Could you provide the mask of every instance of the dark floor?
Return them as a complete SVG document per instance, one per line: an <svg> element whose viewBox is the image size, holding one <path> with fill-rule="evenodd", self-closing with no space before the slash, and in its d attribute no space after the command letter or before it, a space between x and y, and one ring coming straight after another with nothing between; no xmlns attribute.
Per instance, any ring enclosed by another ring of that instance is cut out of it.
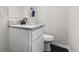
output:
<svg viewBox="0 0 79 59"><path fill-rule="evenodd" d="M51 51L49 52L69 52L68 49L64 48L51 44L50 43ZM46 51L45 50L45 52L46 52Z"/></svg>

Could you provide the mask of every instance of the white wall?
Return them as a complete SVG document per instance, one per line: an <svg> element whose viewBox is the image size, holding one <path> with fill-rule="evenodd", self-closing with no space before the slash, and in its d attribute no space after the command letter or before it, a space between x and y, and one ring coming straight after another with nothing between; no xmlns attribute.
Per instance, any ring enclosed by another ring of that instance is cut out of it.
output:
<svg viewBox="0 0 79 59"><path fill-rule="evenodd" d="M7 23L8 19L7 16L8 18L8 7L1 7L0 5L0 52L4 51L8 51L8 21Z"/></svg>
<svg viewBox="0 0 79 59"><path fill-rule="evenodd" d="M18 6L17 7L15 6L9 6L9 17L14 17L19 18L17 17L22 17L22 7Z"/></svg>
<svg viewBox="0 0 79 59"><path fill-rule="evenodd" d="M67 7L61 7L57 6L59 7L55 6L57 7L51 6L52 7L48 6L49 7L45 6L47 7L38 7L38 21L41 20L39 21L43 23L47 26L45 26L46 30L45 28L46 32L50 33L55 36L55 41L59 43L67 45Z"/></svg>
<svg viewBox="0 0 79 59"><path fill-rule="evenodd" d="M72 52L73 51L78 51L79 53L79 7L75 7L77 6L73 7L69 7L69 15L68 22L69 22L68 26L69 24L68 29L68 41Z"/></svg>
<svg viewBox="0 0 79 59"><path fill-rule="evenodd" d="M21 20L23 18L24 14L24 7L20 6L15 7L17 6L9 6L9 11L8 9L9 15L9 19L12 20ZM26 11L27 11L27 10L26 9ZM26 13L26 12L25 11L25 13Z"/></svg>
<svg viewBox="0 0 79 59"><path fill-rule="evenodd" d="M29 19L28 20L29 24L34 24L38 21L36 21L37 17L37 12L36 12L35 13L35 17L33 17L31 16L32 12L30 7L32 6L9 6L9 20L10 20L14 21L12 20L16 21L21 20L25 17ZM34 6L34 10L36 11L38 9Z"/></svg>

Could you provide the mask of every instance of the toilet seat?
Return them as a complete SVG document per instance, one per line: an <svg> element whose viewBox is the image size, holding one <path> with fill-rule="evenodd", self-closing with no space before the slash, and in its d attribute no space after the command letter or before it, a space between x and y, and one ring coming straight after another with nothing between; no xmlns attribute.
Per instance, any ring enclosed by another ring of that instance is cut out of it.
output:
<svg viewBox="0 0 79 59"><path fill-rule="evenodd" d="M46 42L53 41L54 40L54 36L48 34L44 34L44 41L48 41Z"/></svg>
<svg viewBox="0 0 79 59"><path fill-rule="evenodd" d="M47 52L51 51L50 45L52 41L53 43L54 38L55 37L49 34L44 34L44 37L43 35L45 45L44 46L45 51L49 51Z"/></svg>

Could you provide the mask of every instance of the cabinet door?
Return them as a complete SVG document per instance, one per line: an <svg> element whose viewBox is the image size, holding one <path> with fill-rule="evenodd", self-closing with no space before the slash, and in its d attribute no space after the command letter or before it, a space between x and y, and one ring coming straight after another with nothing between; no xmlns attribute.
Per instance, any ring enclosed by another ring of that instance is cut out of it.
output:
<svg viewBox="0 0 79 59"><path fill-rule="evenodd" d="M42 36L43 35L39 36L36 40L33 41L32 46L32 52L43 52L44 50L44 40Z"/></svg>
<svg viewBox="0 0 79 59"><path fill-rule="evenodd" d="M29 52L29 45L30 47L29 42L29 32L30 31L21 29L15 28L9 28L9 48L10 52Z"/></svg>

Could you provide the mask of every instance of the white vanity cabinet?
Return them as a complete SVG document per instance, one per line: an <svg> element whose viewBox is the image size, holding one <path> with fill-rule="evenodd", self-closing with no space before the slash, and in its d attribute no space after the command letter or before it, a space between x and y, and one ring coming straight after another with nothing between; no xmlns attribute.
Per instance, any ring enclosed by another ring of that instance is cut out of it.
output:
<svg viewBox="0 0 79 59"><path fill-rule="evenodd" d="M10 26L9 29L9 51L14 52L43 52L44 50L44 45L43 32L43 26L35 28L29 28L31 29L23 27L20 27L16 26L18 27L12 26ZM21 24L21 26L22 26L22 25Z"/></svg>

